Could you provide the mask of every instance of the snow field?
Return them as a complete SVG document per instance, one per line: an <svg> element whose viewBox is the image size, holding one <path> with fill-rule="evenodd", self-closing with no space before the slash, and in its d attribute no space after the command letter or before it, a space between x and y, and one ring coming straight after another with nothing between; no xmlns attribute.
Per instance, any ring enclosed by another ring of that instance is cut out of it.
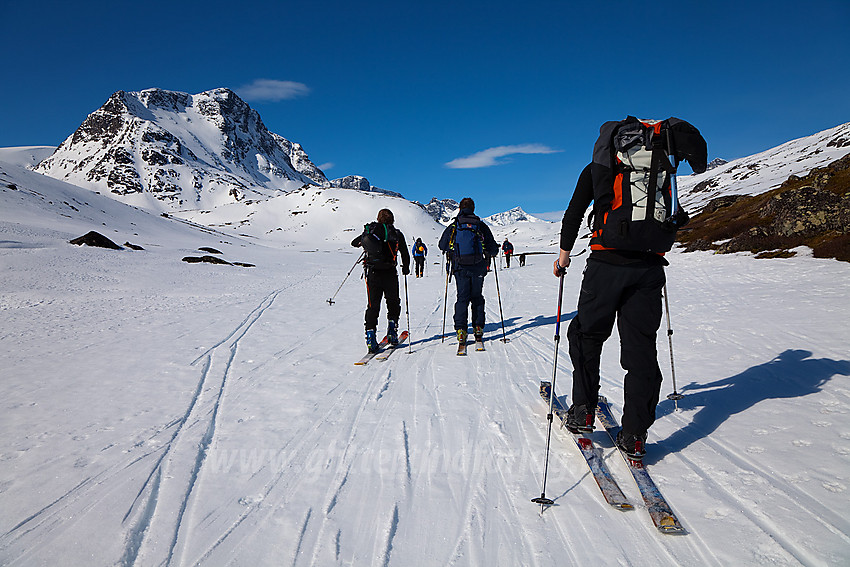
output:
<svg viewBox="0 0 850 567"><path fill-rule="evenodd" d="M850 459L848 265L809 257L759 261L747 255L669 254L668 284L678 390L686 395L677 408L663 397L672 390L664 321L657 345L665 382L646 463L688 533L680 537L657 533L621 458L601 430L592 435L635 510L624 512L608 507L566 431L554 430L547 493L557 504L543 513L529 500L540 494L548 409L538 395L539 381L552 379L558 280L551 275L552 255L529 256L527 265L498 271L507 343L503 342L494 276L487 276L487 351L456 357L454 339L441 340L445 281L433 240L425 278L407 277L412 346L362 368L352 365L363 353L364 286L356 269L331 306L326 303L358 256L341 235L318 248L224 235L107 202L106 197L80 194L47 179L37 195L3 189L0 221L0 565L76 564L171 565L551 565L567 563L687 565L844 565L850 560L850 515L847 511ZM109 251L68 245L66 241L111 218L104 234L145 246L145 251ZM619 416L623 397L616 330L603 352L603 391ZM179 259L205 245L219 247L227 259L256 263L256 268L185 264ZM565 278L561 336L574 312L585 256L578 257ZM571 371L565 337L560 346L556 392L568 394ZM517 249L541 247L541 228L510 235ZM400 226L409 240L429 232L412 218ZM450 304L445 328L452 329Z"/></svg>

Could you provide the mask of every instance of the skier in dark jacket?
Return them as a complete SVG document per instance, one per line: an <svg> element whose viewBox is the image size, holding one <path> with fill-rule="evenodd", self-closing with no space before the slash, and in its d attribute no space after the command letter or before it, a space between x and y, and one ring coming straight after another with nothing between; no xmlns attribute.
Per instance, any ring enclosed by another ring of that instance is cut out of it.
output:
<svg viewBox="0 0 850 567"><path fill-rule="evenodd" d="M506 237L502 245L502 251L505 258L506 263L506 267L509 268L510 266L510 262L514 249L512 243L508 242L510 241Z"/></svg>
<svg viewBox="0 0 850 567"><path fill-rule="evenodd" d="M483 294L483 283L488 270L490 259L497 256L499 252L499 245L495 240L489 227L474 214L475 202L468 197L461 200L459 213L453 222L443 231L438 247L450 257L451 269L456 282L457 294L454 315L454 323L459 343L467 343L469 306L472 305L472 325L476 340L483 338L483 330L485 323L485 300ZM467 241L472 244L472 249L462 249Z"/></svg>
<svg viewBox="0 0 850 567"><path fill-rule="evenodd" d="M644 207L636 218L630 214L632 220L647 223L652 221L644 211L648 200L645 188L642 200L631 197L636 188L629 186L629 195L622 197L627 190L623 181L612 182L615 177L631 180L639 178L623 161L615 161L605 133L617 132L617 124L633 128L642 121L629 117L626 121L605 123L594 150L593 161L581 172L573 195L563 217L560 238L560 252L552 272L560 278L570 264L570 252L575 244L584 214L594 202L594 229L590 243L591 251L583 276L576 315L568 327L569 354L573 365L572 404L567 414L567 428L576 433L592 430L600 384L600 359L603 344L617 323L621 349L620 362L626 372L624 386L625 399L621 430L617 438L617 447L634 459L643 458L648 428L655 422L655 411L659 400L662 377L657 358L656 335L662 319L662 289L666 283L664 250L670 250L676 229L687 223L687 213L679 206L671 208L660 232L644 232L622 217L612 226L605 225L610 211L624 208L626 198ZM673 147L687 159L695 172L705 171L706 144L696 128L682 121L672 118L660 125L657 121L642 122L647 128L655 127L656 134L652 136L652 151L657 152L656 139L666 127L668 136L678 136ZM676 171L665 170L667 174L658 173L656 191L665 198L657 201L657 205L666 207L672 202L671 179ZM635 152L635 144L617 151ZM614 186L609 195L606 187ZM667 153L659 159L668 160Z"/></svg>
<svg viewBox="0 0 850 567"><path fill-rule="evenodd" d="M661 322L662 310L661 294L665 281L664 267L669 263L659 254L614 249L592 251L587 261L579 296L577 313L568 327L569 352L573 366L572 406L568 412L568 427L574 432L592 430L600 382L600 360L603 343L610 336L616 318L621 342L621 363L626 371L623 428L617 440L628 444L627 451L635 457L642 457L647 431L655 419L655 408L659 400L662 377L657 359L656 334ZM584 214L593 199L591 168L589 164L582 172L562 222L559 259L555 261L554 272L557 277L570 265L570 253L575 243Z"/></svg>
<svg viewBox="0 0 850 567"><path fill-rule="evenodd" d="M377 222L369 223L364 229L364 233L354 239L351 244L355 247L363 247L365 251L364 266L367 289L368 304L365 313L365 334L367 347L371 353L378 350L376 332L381 301L383 296L386 300L388 324L387 335L389 342L394 345L398 343L398 321L401 309L398 275L396 270L398 253L402 256L402 272L406 277L410 272L410 257L404 237L400 230L394 227L394 215L389 209L381 209L377 216Z"/></svg>
<svg viewBox="0 0 850 567"><path fill-rule="evenodd" d="M424 267L427 254L427 248L420 238L417 239L412 249L412 254L415 264L415 276L418 278L423 277L424 273Z"/></svg>

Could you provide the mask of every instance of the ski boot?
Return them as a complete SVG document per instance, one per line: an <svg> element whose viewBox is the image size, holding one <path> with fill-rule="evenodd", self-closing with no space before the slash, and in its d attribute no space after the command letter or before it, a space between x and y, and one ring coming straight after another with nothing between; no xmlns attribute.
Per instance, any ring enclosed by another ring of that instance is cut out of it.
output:
<svg viewBox="0 0 850 567"><path fill-rule="evenodd" d="M572 405L567 412L566 428L572 433L577 434L591 432L594 430L594 424L595 414L592 410L588 412L585 406L581 405L580 406Z"/></svg>
<svg viewBox="0 0 850 567"><path fill-rule="evenodd" d="M646 433L638 434L630 434L621 429L616 438L616 446L626 455L631 459L637 461L641 461L645 454Z"/></svg>
<svg viewBox="0 0 850 567"><path fill-rule="evenodd" d="M483 334L484 330L482 326L477 326L475 327L474 328L474 338L476 342L480 342L483 341Z"/></svg>
<svg viewBox="0 0 850 567"><path fill-rule="evenodd" d="M398 345L399 341L397 329L397 321L389 320L388 323L387 336L389 344L394 346Z"/></svg>
<svg viewBox="0 0 850 567"><path fill-rule="evenodd" d="M369 353L378 353L379 349L378 343L376 339L376 329L367 329L365 333L365 338L367 347Z"/></svg>
<svg viewBox="0 0 850 567"><path fill-rule="evenodd" d="M463 329L457 329L457 334L458 342L461 344L465 344L467 340L468 333L467 330Z"/></svg>

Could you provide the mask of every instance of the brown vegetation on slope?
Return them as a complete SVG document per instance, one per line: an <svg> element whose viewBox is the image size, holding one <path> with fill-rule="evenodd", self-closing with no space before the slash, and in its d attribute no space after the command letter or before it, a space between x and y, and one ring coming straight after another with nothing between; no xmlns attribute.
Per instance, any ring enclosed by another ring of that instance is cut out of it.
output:
<svg viewBox="0 0 850 567"><path fill-rule="evenodd" d="M715 250L718 254L747 251L755 253L759 258L794 256L793 248L804 245L812 249L815 257L832 258L850 262L850 153L825 167L815 169L803 178L792 176L777 189L755 196L732 195L714 199L680 232L678 240L687 251L702 250Z"/></svg>

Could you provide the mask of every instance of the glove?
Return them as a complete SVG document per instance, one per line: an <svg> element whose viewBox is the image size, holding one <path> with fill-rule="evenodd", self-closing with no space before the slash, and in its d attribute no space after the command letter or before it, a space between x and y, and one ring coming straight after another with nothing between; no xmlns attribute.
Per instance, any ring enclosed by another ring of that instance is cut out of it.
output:
<svg viewBox="0 0 850 567"><path fill-rule="evenodd" d="M406 276L410 274L410 270L408 265L406 265L402 267L402 273L405 277Z"/></svg>
<svg viewBox="0 0 850 567"><path fill-rule="evenodd" d="M563 266L560 266L559 261L559 259L556 259L553 266L553 271L555 275L559 277L565 275L566 273L567 267Z"/></svg>

